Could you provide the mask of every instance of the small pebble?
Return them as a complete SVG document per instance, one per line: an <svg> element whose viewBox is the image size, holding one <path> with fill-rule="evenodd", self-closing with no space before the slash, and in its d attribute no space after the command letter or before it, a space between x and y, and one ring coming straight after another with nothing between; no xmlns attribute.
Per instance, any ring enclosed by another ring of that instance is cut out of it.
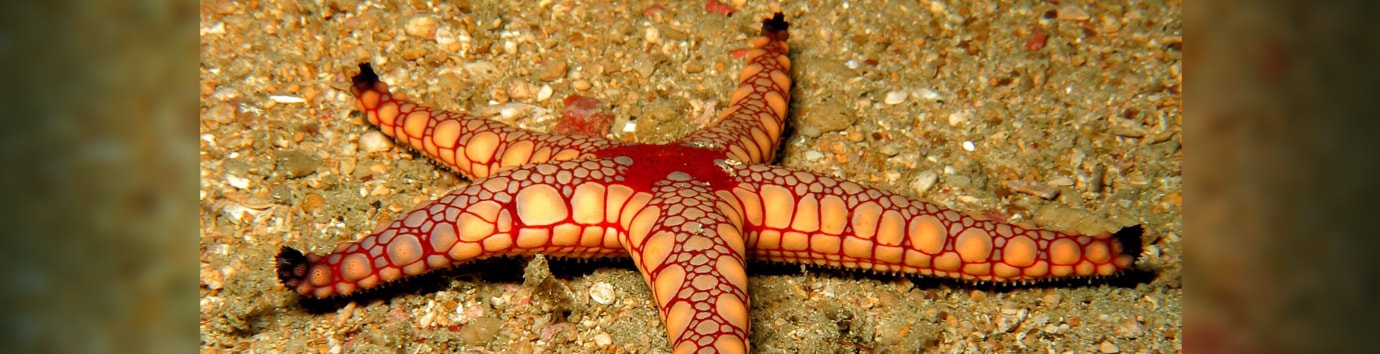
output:
<svg viewBox="0 0 1380 354"><path fill-rule="evenodd" d="M816 161L821 159L824 157L823 153L814 150L810 150L805 152L805 158L810 161Z"/></svg>
<svg viewBox="0 0 1380 354"><path fill-rule="evenodd" d="M562 322L543 327L541 327L541 331L538 338L542 341L548 342L560 332L568 330L574 326L566 322ZM537 322L541 322L543 320L539 318ZM540 325L534 324L535 327Z"/></svg>
<svg viewBox="0 0 1380 354"><path fill-rule="evenodd" d="M572 85L576 90L581 91L588 91L591 87L591 83L586 80L581 79L579 80L575 80Z"/></svg>
<svg viewBox="0 0 1380 354"><path fill-rule="evenodd" d="M696 74L704 71L704 65L700 63L696 62L692 62L686 64L684 68L685 73L690 74Z"/></svg>
<svg viewBox="0 0 1380 354"><path fill-rule="evenodd" d="M644 57L635 61L631 68L642 77L650 77L655 71L659 62L655 59L650 57Z"/></svg>
<svg viewBox="0 0 1380 354"><path fill-rule="evenodd" d="M265 209L258 209L250 208L240 204L231 202L226 205L222 209L222 213L238 223L246 219L253 220L257 219L268 210Z"/></svg>
<svg viewBox="0 0 1380 354"><path fill-rule="evenodd" d="M346 156L351 156L357 154L359 150L358 141L345 144L338 149L338 154ZM342 171L346 170L346 166L349 170L353 170L353 162L349 162L350 166L342 165ZM351 160L341 160L341 163L344 164L348 161L353 161Z"/></svg>
<svg viewBox="0 0 1380 354"><path fill-rule="evenodd" d="M994 333L1006 333L1010 332L1020 325L1025 320L1028 313L1025 309L1003 309L1002 313L996 316L994 320L997 326Z"/></svg>
<svg viewBox="0 0 1380 354"><path fill-rule="evenodd" d="M417 318L417 326L420 328L427 328L431 326L434 322L436 317L436 313L432 312L428 312Z"/></svg>
<svg viewBox="0 0 1380 354"><path fill-rule="evenodd" d="M235 99L241 97L241 94L236 90L232 88L219 88L212 94L212 98L223 101L227 101Z"/></svg>
<svg viewBox="0 0 1380 354"><path fill-rule="evenodd" d="M943 99L942 95L935 91L931 89L927 88L919 88L921 89L916 89L911 92L911 95L925 101L939 101Z"/></svg>
<svg viewBox="0 0 1380 354"><path fill-rule="evenodd" d="M484 307L478 305L474 305L466 308L456 307L456 313L463 315L463 318L470 319L483 317L485 313Z"/></svg>
<svg viewBox="0 0 1380 354"><path fill-rule="evenodd" d="M247 189L250 183L248 179L239 177L234 175L227 174L226 179L228 184L239 189Z"/></svg>
<svg viewBox="0 0 1380 354"><path fill-rule="evenodd" d="M1099 352L1104 353L1120 353L1119 347L1109 341L1103 341L1099 347Z"/></svg>
<svg viewBox="0 0 1380 354"><path fill-rule="evenodd" d="M612 340L611 336L607 333L602 332L594 336L593 340L596 346L602 347L607 346L612 344Z"/></svg>
<svg viewBox="0 0 1380 354"><path fill-rule="evenodd" d="M538 90L536 98L538 102L543 102L549 99L553 94L553 90L551 86L544 83Z"/></svg>
<svg viewBox="0 0 1380 354"><path fill-rule="evenodd" d="M954 112L948 116L948 122L951 127L955 127L968 121L970 114L965 112Z"/></svg>
<svg viewBox="0 0 1380 354"><path fill-rule="evenodd" d="M543 68L537 79L544 81L552 81L560 78L565 77L568 65L565 61L559 60L548 60L543 64Z"/></svg>
<svg viewBox="0 0 1380 354"><path fill-rule="evenodd" d="M486 61L477 61L473 62L462 64L462 69L474 79L482 81L491 79L495 77L499 74L499 70L493 63Z"/></svg>
<svg viewBox="0 0 1380 354"><path fill-rule="evenodd" d="M930 2L929 7L929 11L934 14L943 14L946 10L946 6L941 2Z"/></svg>
<svg viewBox="0 0 1380 354"><path fill-rule="evenodd" d="M302 210L309 213L315 210L324 205L325 201L323 197L319 194L313 192L306 195L303 199L298 205Z"/></svg>
<svg viewBox="0 0 1380 354"><path fill-rule="evenodd" d="M301 150L285 150L278 153L275 162L276 170L283 173L290 178L300 178L315 173L316 168L322 164L321 159L311 154Z"/></svg>
<svg viewBox="0 0 1380 354"><path fill-rule="evenodd" d="M478 346L490 342L498 333L503 326L503 321L492 317L484 317L473 320L461 329L458 334L463 344L470 346Z"/></svg>
<svg viewBox="0 0 1380 354"><path fill-rule="evenodd" d="M900 178L901 174L898 172L886 172L884 175L884 179L888 184L893 183Z"/></svg>
<svg viewBox="0 0 1380 354"><path fill-rule="evenodd" d="M659 44L661 41L661 35L659 30L655 27L647 27L644 32L644 38L648 44Z"/></svg>
<svg viewBox="0 0 1380 354"><path fill-rule="evenodd" d="M975 151L975 146L973 142L969 141L964 141L962 144L962 148L967 151L971 151L969 152Z"/></svg>
<svg viewBox="0 0 1380 354"><path fill-rule="evenodd" d="M1128 318L1119 325L1115 330L1116 336L1122 338L1136 338L1144 334L1144 327L1137 321L1133 318Z"/></svg>
<svg viewBox="0 0 1380 354"><path fill-rule="evenodd" d="M509 86L507 90L509 97L515 100L524 100L530 97L532 97L531 86L525 82L521 81L516 81Z"/></svg>
<svg viewBox="0 0 1380 354"><path fill-rule="evenodd" d="M1074 184L1074 182L1071 178L1063 176L1059 176L1051 179L1045 183L1050 186L1059 187L1070 186Z"/></svg>
<svg viewBox="0 0 1380 354"><path fill-rule="evenodd" d="M498 112L501 117L508 120L513 120L520 116L528 114L536 106L514 103L509 103L498 106Z"/></svg>
<svg viewBox="0 0 1380 354"><path fill-rule="evenodd" d="M1116 17L1112 16L1103 15L1099 15L1100 22L1099 30L1097 31L1104 33L1113 33L1119 31L1121 27L1121 23Z"/></svg>
<svg viewBox="0 0 1380 354"><path fill-rule="evenodd" d="M1059 20L1072 21L1081 21L1089 19L1089 14L1080 7L1074 4L1065 4L1058 9L1057 13L1057 17Z"/></svg>
<svg viewBox="0 0 1380 354"><path fill-rule="evenodd" d="M590 298L597 303L605 305L613 303L615 297L615 293L612 285L604 282L600 282L591 286L590 291Z"/></svg>
<svg viewBox="0 0 1380 354"><path fill-rule="evenodd" d="M269 98L273 101L279 103L302 103L306 101L306 100L300 97L283 95L270 95Z"/></svg>
<svg viewBox="0 0 1380 354"><path fill-rule="evenodd" d="M359 148L365 153L379 152L386 151L392 148L393 144L392 140L390 139L381 132L376 130L371 130L361 134L359 141Z"/></svg>
<svg viewBox="0 0 1380 354"><path fill-rule="evenodd" d="M439 46L448 51L455 52L459 51L463 48L463 44L460 41L459 35L456 34L457 31L451 26L440 26L434 34L434 38Z"/></svg>
<svg viewBox="0 0 1380 354"><path fill-rule="evenodd" d="M1048 309L1053 309L1058 307L1062 299L1062 295L1055 293L1050 293L1043 296L1042 299L1043 305Z"/></svg>
<svg viewBox="0 0 1380 354"><path fill-rule="evenodd" d="M223 22L218 22L208 28L204 27L200 29L200 35L205 36L209 34L214 34L218 35L226 33Z"/></svg>
<svg viewBox="0 0 1380 354"><path fill-rule="evenodd" d="M911 189L917 194L923 194L927 191L937 182L938 174L933 170L926 170L919 173L911 182Z"/></svg>
<svg viewBox="0 0 1380 354"><path fill-rule="evenodd" d="M1155 245L1146 245L1142 253L1144 259L1156 259L1160 257L1161 253L1160 248Z"/></svg>
<svg viewBox="0 0 1380 354"><path fill-rule="evenodd" d="M217 103L210 108L205 116L208 120L220 123L229 123L235 119L236 108L232 105L227 103Z"/></svg>
<svg viewBox="0 0 1380 354"><path fill-rule="evenodd" d="M436 31L439 26L439 22L436 17L427 15L419 15L408 20L404 27L405 34L424 39L434 39Z"/></svg>
<svg viewBox="0 0 1380 354"><path fill-rule="evenodd" d="M1049 200L1055 198L1059 193L1059 189L1049 184L1022 180L1014 180L1005 183L1007 187L1014 191L1029 194L1040 198Z"/></svg>
<svg viewBox="0 0 1380 354"><path fill-rule="evenodd" d="M209 289L216 290L223 288L223 281L224 277L222 273L203 267L200 271L200 283Z"/></svg>
<svg viewBox="0 0 1380 354"><path fill-rule="evenodd" d="M894 90L896 91L891 91L886 94L883 101L885 104L892 105L903 103L910 94L909 90Z"/></svg>

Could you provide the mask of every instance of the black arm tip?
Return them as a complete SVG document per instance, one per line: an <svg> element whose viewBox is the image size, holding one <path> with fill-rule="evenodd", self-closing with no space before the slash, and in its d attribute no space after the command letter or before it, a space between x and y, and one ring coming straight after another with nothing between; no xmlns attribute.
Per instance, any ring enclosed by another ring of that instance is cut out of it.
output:
<svg viewBox="0 0 1380 354"><path fill-rule="evenodd" d="M359 64L360 73L352 77L353 88L358 92L366 91L373 88L378 81L379 83L379 77L368 62Z"/></svg>
<svg viewBox="0 0 1380 354"><path fill-rule="evenodd" d="M776 40L783 41L787 40L789 36L788 34L789 22L784 20L784 14L780 12L776 12L771 18L764 19L762 22L761 35Z"/></svg>
<svg viewBox="0 0 1380 354"><path fill-rule="evenodd" d="M303 253L293 248L284 246L275 258L276 270L277 276L280 282L286 286L291 287L295 287L305 280L308 272L308 261Z"/></svg>
<svg viewBox="0 0 1380 354"><path fill-rule="evenodd" d="M1123 227L1112 235L1121 245L1124 253L1131 255L1134 263L1140 256L1143 250L1143 243L1142 236L1145 228L1138 224L1133 226Z"/></svg>

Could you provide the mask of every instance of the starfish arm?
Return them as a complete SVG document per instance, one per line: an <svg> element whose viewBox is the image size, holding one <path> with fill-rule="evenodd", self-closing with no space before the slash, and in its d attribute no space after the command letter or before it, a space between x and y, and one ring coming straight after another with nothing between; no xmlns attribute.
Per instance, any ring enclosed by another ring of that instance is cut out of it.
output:
<svg viewBox="0 0 1380 354"><path fill-rule="evenodd" d="M632 189L616 184L630 162L616 158L539 164L502 172L455 191L435 201L424 203L398 220L380 225L379 229L357 241L339 244L332 253L323 255L307 254L285 247L277 258L278 277L284 285L304 296L320 298L346 295L432 270L481 258L540 253L557 257L599 258L627 254L620 241L624 224L631 219L631 212L640 209L651 195L635 196Z"/></svg>
<svg viewBox="0 0 1380 354"><path fill-rule="evenodd" d="M745 211L744 233L748 236L749 256L759 260L800 263L988 281L1031 281L1070 276L1107 276L1130 267L1139 253L1141 228L1137 225L1125 228L1115 234L1079 235L987 220L893 193L812 173L765 165L738 166L732 173L739 183L730 191L719 191L721 199Z"/></svg>
<svg viewBox="0 0 1380 354"><path fill-rule="evenodd" d="M590 152L620 145L620 143L597 137L539 133L512 127L502 123L472 116L463 112L446 112L413 103L391 93L385 83L381 82L368 64L360 64L361 72L352 79L354 83L352 90L356 98L357 107L365 113L369 122L377 126L384 134L403 142L435 161L473 179L486 177L494 173L528 163L572 160Z"/></svg>
<svg viewBox="0 0 1380 354"><path fill-rule="evenodd" d="M713 149L726 152L731 158L748 163L767 163L772 161L780 140L790 98L789 90L791 86L790 71L791 62L787 56L788 48L786 41L788 24L781 13L777 13L771 18L763 21L762 35L754 39L746 55L748 64L739 75L739 84L731 96L729 106L721 113L716 121L680 140L681 144Z"/></svg>
<svg viewBox="0 0 1380 354"><path fill-rule="evenodd" d="M651 288L667 330L671 346L675 353L744 353L748 352L749 308L744 252L745 243L741 228L741 218L713 195L708 183L692 180L688 174L677 172L652 187L654 196L625 226L628 231L623 243Z"/></svg>

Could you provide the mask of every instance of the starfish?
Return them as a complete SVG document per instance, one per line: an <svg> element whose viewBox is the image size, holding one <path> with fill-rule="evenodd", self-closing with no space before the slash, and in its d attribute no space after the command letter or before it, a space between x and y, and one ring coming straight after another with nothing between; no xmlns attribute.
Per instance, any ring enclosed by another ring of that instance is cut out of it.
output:
<svg viewBox="0 0 1380 354"><path fill-rule="evenodd" d="M344 297L433 270L484 258L536 254L576 258L631 257L652 292L674 353L747 352L750 347L746 261L782 262L977 281L1022 283L1072 277L1110 276L1131 267L1140 251L1140 225L1094 235L1080 235L994 221L886 191L827 176L770 165L781 139L791 90L788 24L780 12L762 22L761 35L753 39L729 105L713 123L672 143L658 145L620 142L599 137L531 132L460 112L443 112L394 96L366 62L352 79L357 107L383 132L472 180L471 184L415 208L399 220L386 223L358 241L342 243L327 255L307 254L285 246L276 258L277 276L286 287L307 298Z"/></svg>

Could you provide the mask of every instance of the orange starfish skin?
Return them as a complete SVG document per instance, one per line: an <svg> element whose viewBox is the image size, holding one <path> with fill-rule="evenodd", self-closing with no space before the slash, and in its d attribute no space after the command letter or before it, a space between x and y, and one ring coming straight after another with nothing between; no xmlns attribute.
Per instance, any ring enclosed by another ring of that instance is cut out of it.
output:
<svg viewBox="0 0 1380 354"><path fill-rule="evenodd" d="M1068 276L1112 275L1132 265L1136 245L1124 245L1140 235L1139 227L1128 228L1117 234L1076 235L986 220L900 195L825 176L767 165L752 165L734 169L738 185L730 191L719 191L720 197L746 218L745 226L750 259L821 265L987 281L1026 281Z"/></svg>
<svg viewBox="0 0 1380 354"><path fill-rule="evenodd" d="M718 120L680 140L681 144L705 147L726 152L735 160L747 163L768 163L772 161L783 130L790 94L790 61L787 56L788 47L785 41L789 38L784 20L779 23L764 23L761 36L753 40L752 47L746 55L748 64L739 75L739 85L732 94L729 105L720 115Z"/></svg>
<svg viewBox="0 0 1380 354"><path fill-rule="evenodd" d="M366 64L361 64L362 73L354 77L352 90L357 99L357 107L365 112L369 122L379 127L384 134L406 143L414 149L471 179L488 177L495 172L530 163L570 160L587 152L622 145L617 142L596 137L539 133L516 128L497 122L471 116L462 112L445 112L407 102L391 94L388 88Z"/></svg>
<svg viewBox="0 0 1380 354"><path fill-rule="evenodd" d="M763 36L756 38L729 107L712 126L667 145L627 144L596 138L529 132L459 113L439 112L392 96L366 63L354 80L357 102L372 124L430 157L474 179L473 183L412 211L355 242L343 243L327 255L307 254L285 247L276 260L280 282L304 297L346 296L412 275L488 257L536 254L586 258L630 256L651 288L675 353L747 352L749 328L746 260L751 259L990 281L1030 281L1072 276L1110 275L1130 267L1139 251L1140 226L1127 227L1115 234L1075 235L980 219L907 197L817 174L768 165L781 138L790 87L786 23L779 13L763 22Z"/></svg>

